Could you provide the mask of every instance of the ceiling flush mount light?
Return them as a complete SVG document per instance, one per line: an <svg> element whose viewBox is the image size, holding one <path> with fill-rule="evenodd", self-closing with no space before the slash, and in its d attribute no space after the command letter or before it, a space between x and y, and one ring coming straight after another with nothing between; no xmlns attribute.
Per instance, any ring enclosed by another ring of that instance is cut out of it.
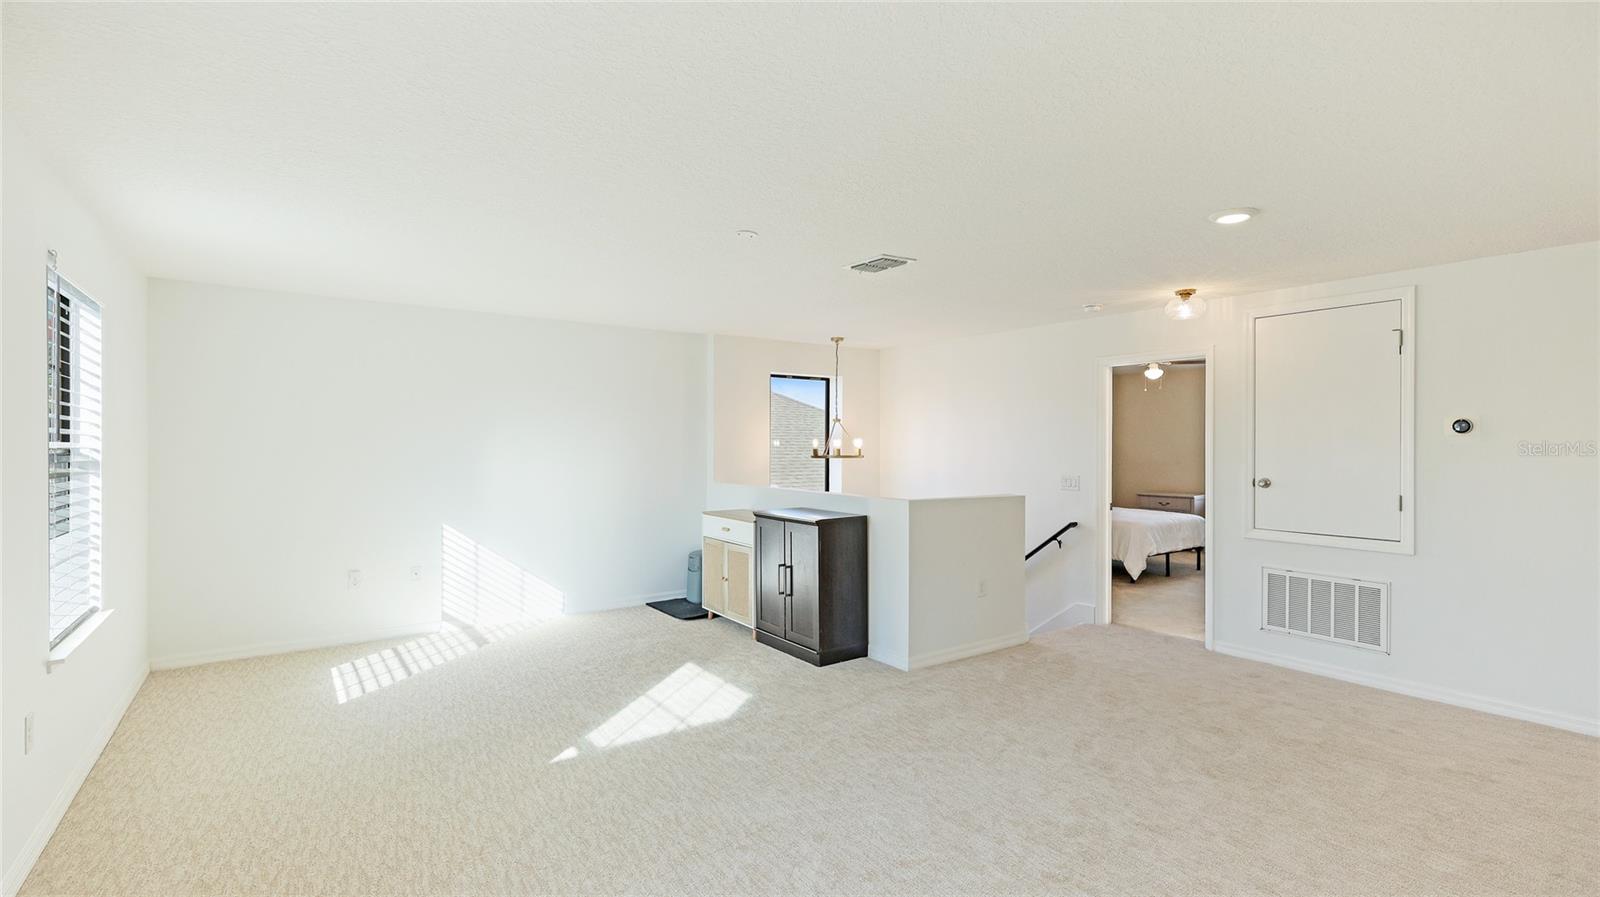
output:
<svg viewBox="0 0 1600 897"><path fill-rule="evenodd" d="M1210 215L1208 220L1221 225L1231 225L1243 223L1250 220L1260 213L1259 209L1247 207L1221 210Z"/></svg>
<svg viewBox="0 0 1600 897"><path fill-rule="evenodd" d="M1090 313L1098 313L1102 311L1104 307L1102 304L1094 303L1082 305L1083 311Z"/></svg>
<svg viewBox="0 0 1600 897"><path fill-rule="evenodd" d="M749 229L740 229L735 231L735 235L741 239L750 240L756 239L759 235L757 231Z"/></svg>
<svg viewBox="0 0 1600 897"><path fill-rule="evenodd" d="M851 437L838 415L836 403L835 413L827 434L827 445L823 446L819 440L813 439L811 457L819 459L858 459L863 457L864 440L858 437ZM835 390L839 382L839 349L844 337L836 336L831 338L835 351L835 374L834 378Z"/></svg>
<svg viewBox="0 0 1600 897"><path fill-rule="evenodd" d="M1207 306L1205 300L1195 297L1196 290L1192 288L1188 288L1175 291L1175 298L1167 303L1165 310L1167 317L1176 320L1190 320L1201 316L1205 311Z"/></svg>

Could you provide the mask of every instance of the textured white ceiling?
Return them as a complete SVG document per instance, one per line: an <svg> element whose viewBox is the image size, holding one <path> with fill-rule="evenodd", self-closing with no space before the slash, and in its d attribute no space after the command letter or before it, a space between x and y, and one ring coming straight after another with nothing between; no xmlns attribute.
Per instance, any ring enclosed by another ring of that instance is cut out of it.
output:
<svg viewBox="0 0 1600 897"><path fill-rule="evenodd" d="M1600 67L1596 5L954 5L6 5L4 9L4 115L114 228L149 275L285 290L655 327L817 340L842 332L859 344L891 344L1075 318L1084 302L1106 302L1108 312L1164 302L1172 289L1193 285L1212 297L1598 238ZM894 272L861 276L846 266L884 252L920 259ZM1264 208L1259 220L1233 229L1209 224L1207 213L1240 204Z"/></svg>

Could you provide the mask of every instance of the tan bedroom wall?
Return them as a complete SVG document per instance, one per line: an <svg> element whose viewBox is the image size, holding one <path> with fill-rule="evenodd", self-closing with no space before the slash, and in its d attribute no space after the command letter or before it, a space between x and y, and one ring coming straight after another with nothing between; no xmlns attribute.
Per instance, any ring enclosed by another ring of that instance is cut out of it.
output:
<svg viewBox="0 0 1600 897"><path fill-rule="evenodd" d="M1113 503L1122 507L1138 507L1138 492L1204 492L1204 413L1205 369L1203 365L1169 366L1160 382L1148 382L1138 370L1125 373L1119 370L1113 378Z"/></svg>

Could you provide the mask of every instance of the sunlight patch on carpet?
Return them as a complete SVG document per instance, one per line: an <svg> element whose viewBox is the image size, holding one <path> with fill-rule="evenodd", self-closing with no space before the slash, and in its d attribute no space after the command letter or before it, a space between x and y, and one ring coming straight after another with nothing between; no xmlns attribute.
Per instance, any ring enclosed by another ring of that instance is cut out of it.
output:
<svg viewBox="0 0 1600 897"><path fill-rule="evenodd" d="M585 736L581 744L585 750L606 749L724 720L734 715L751 697L750 693L691 663L686 663ZM567 748L549 762L556 763L575 758L580 752L578 745Z"/></svg>

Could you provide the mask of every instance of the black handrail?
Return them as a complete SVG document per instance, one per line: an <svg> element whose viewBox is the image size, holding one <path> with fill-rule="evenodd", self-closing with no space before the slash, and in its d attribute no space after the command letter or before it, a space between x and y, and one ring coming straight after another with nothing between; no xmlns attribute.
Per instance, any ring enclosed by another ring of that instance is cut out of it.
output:
<svg viewBox="0 0 1600 897"><path fill-rule="evenodd" d="M1030 559L1048 546L1052 541L1059 547L1063 546L1060 537L1068 531L1078 526L1078 522L1074 521L1068 523L1042 542L1036 547L1026 553L1025 557L1025 561Z"/></svg>

